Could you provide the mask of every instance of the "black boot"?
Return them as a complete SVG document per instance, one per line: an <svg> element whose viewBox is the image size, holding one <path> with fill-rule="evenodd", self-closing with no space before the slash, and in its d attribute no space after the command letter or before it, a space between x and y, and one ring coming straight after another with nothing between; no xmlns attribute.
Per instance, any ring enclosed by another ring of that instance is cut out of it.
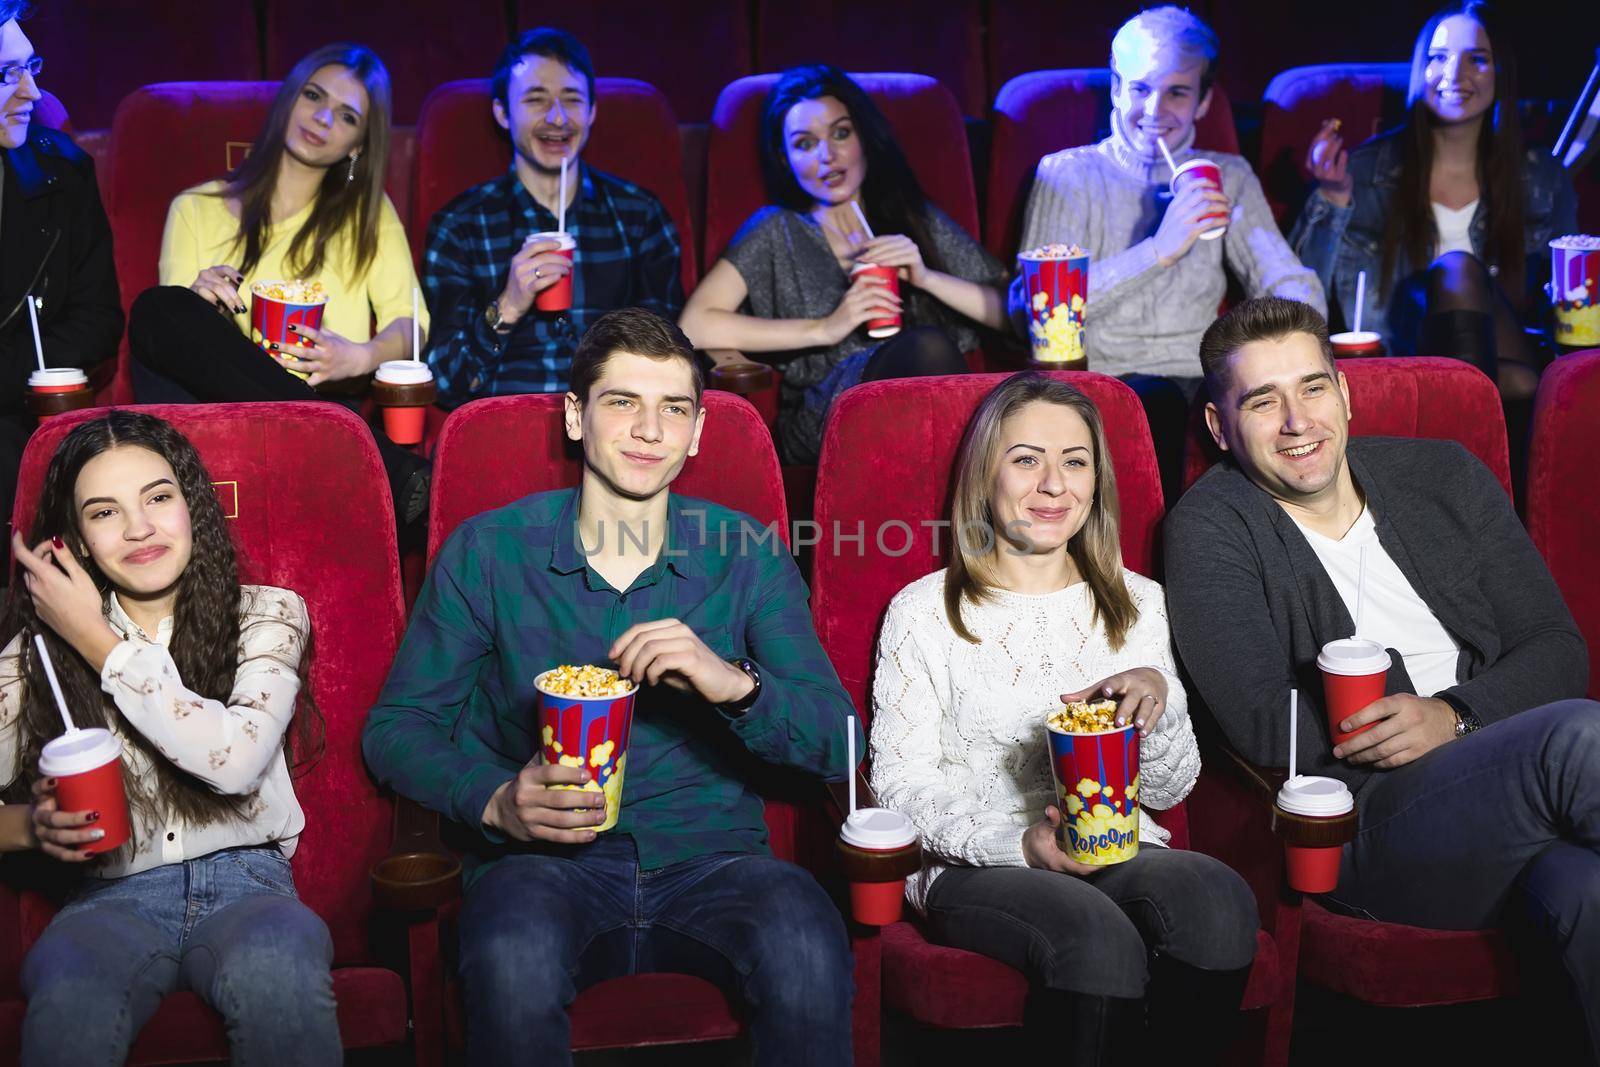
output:
<svg viewBox="0 0 1600 1067"><path fill-rule="evenodd" d="M1497 351L1492 314L1475 310L1448 310L1429 313L1422 323L1419 355L1458 358L1477 367L1493 381L1497 381Z"/></svg>
<svg viewBox="0 0 1600 1067"><path fill-rule="evenodd" d="M1224 1054L1237 1033L1240 1007L1251 966L1231 971L1210 971L1188 965L1159 953L1151 958L1148 991L1148 1031L1147 1052L1152 1063L1181 1062L1187 1067L1204 1067L1222 1064Z"/></svg>
<svg viewBox="0 0 1600 1067"><path fill-rule="evenodd" d="M1038 1057L1037 1062L1059 1064L1063 1067L1098 1067L1124 1064L1137 1055L1146 1002L1140 998L1121 998L1036 988L1031 991L1025 1008L1024 1023L1028 1049Z"/></svg>

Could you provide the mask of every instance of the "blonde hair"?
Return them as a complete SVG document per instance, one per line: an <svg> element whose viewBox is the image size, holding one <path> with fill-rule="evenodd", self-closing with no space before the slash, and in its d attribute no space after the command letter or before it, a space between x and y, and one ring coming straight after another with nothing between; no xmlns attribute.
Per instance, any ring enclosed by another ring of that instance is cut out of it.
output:
<svg viewBox="0 0 1600 1067"><path fill-rule="evenodd" d="M1111 650L1119 650L1138 613L1124 580L1120 542L1120 512L1115 477L1100 415L1094 403L1072 385L1035 373L1019 373L999 384L980 404L966 429L957 459L951 518L955 541L944 583L945 612L954 632L969 643L980 643L960 617L963 600L976 604L987 601L998 586L994 556L1004 548L989 503L1000 460L1001 435L1004 422L1028 404L1040 401L1072 409L1083 419L1092 437L1095 484L1090 513L1083 527L1070 540L1067 551L1090 588L1093 602L1091 621L1103 624ZM975 545L967 535L974 528L988 532L981 543Z"/></svg>
<svg viewBox="0 0 1600 1067"><path fill-rule="evenodd" d="M1208 24L1188 10L1170 4L1143 10L1119 27L1111 43L1111 66L1114 73L1118 71L1117 56L1142 45L1153 55L1169 50L1184 59L1201 61L1204 65L1201 76L1200 90L1203 95L1215 81L1220 46L1217 36Z"/></svg>

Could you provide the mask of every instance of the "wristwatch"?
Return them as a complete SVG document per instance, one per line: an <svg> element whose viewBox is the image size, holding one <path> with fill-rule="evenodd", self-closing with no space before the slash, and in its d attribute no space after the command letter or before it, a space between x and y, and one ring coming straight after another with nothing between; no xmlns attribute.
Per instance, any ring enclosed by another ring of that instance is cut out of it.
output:
<svg viewBox="0 0 1600 1067"><path fill-rule="evenodd" d="M737 715L742 714L755 704L761 693L762 683L760 671L753 661L745 657L738 657L727 660L730 664L745 673L753 683L751 690L744 697L717 706L726 713Z"/></svg>
<svg viewBox="0 0 1600 1067"><path fill-rule="evenodd" d="M485 322L490 329L499 333L507 333L511 328L511 324L504 324L497 298L491 301L485 310L484 315Z"/></svg>
<svg viewBox="0 0 1600 1067"><path fill-rule="evenodd" d="M1459 738L1481 729L1483 724L1465 705L1460 699L1446 693L1440 693L1435 696L1449 705L1455 713L1457 720L1455 727L1455 737Z"/></svg>

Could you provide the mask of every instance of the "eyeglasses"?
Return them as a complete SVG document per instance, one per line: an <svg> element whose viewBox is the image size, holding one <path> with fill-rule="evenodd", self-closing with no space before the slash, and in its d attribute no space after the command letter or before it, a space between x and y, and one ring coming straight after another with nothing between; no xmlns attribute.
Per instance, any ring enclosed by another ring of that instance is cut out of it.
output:
<svg viewBox="0 0 1600 1067"><path fill-rule="evenodd" d="M26 71L32 78L37 79L43 68L44 64L43 57L35 56L22 63L10 64L0 67L0 84L7 85L14 85L20 82L23 72Z"/></svg>

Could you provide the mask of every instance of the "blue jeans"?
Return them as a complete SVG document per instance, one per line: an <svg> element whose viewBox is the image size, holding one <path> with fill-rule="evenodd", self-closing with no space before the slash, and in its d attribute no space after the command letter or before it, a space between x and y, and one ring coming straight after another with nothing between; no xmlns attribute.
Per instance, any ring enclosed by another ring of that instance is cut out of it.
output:
<svg viewBox="0 0 1600 1067"><path fill-rule="evenodd" d="M837 1067L851 1063L852 958L843 921L836 907L806 870L769 856L723 853L701 856L656 870L641 870L631 836L603 834L596 843L564 854L518 854L499 860L468 889L460 917L460 967L466 1002L468 1061L474 1064L571 1064L568 1006L583 988L604 980L634 973L669 972L693 974L717 983L745 1004L756 1063L765 1067L811 1064Z"/></svg>
<svg viewBox="0 0 1600 1067"><path fill-rule="evenodd" d="M104 881L93 880L56 915L25 959L20 978L27 1004L20 1059L26 1065L121 1065L138 1033L170 991L191 989L224 1018L233 1065L339 1065L342 1057L331 979L332 941L324 922L297 899L288 862L276 848L239 848Z"/></svg>

